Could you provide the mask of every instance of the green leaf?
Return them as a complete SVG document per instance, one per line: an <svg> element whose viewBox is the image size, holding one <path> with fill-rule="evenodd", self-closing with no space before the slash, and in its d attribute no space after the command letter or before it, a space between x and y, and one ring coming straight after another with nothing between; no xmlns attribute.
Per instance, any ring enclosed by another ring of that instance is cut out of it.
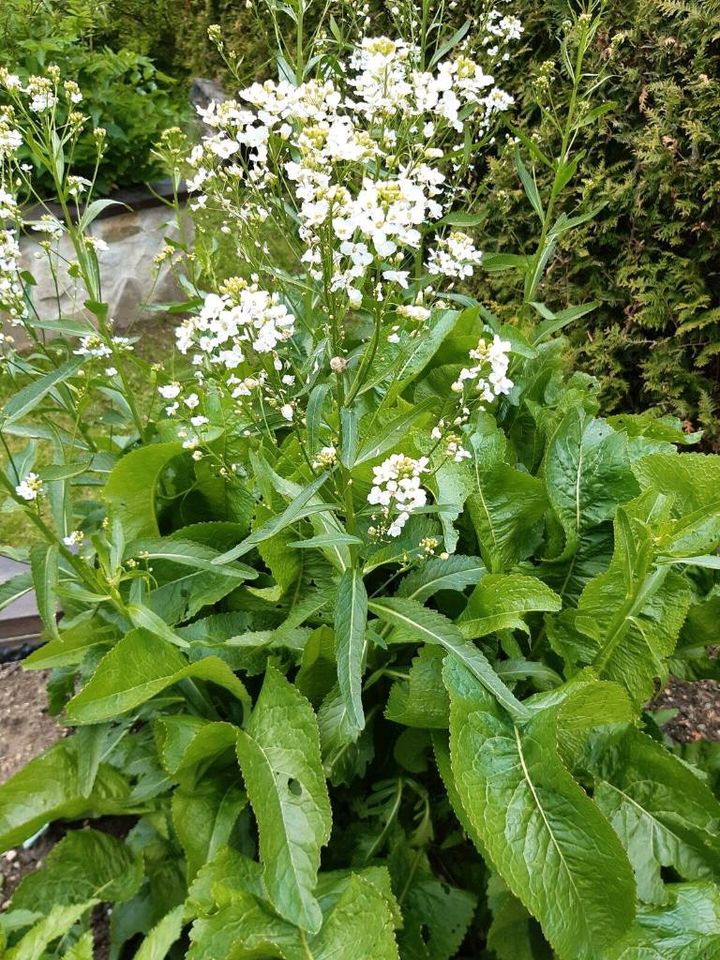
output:
<svg viewBox="0 0 720 960"><path fill-rule="evenodd" d="M332 512L332 507L328 504L317 501L316 495L327 479L327 473L323 473L307 486L300 490L285 510L253 531L248 537L235 547L216 558L215 563L220 564L228 563L247 553L260 543L270 539L299 520L323 512Z"/></svg>
<svg viewBox="0 0 720 960"><path fill-rule="evenodd" d="M160 537L156 513L156 489L161 475L170 462L184 451L178 442L148 445L131 451L120 459L109 475L103 493L113 518L120 520L126 541L147 537Z"/></svg>
<svg viewBox="0 0 720 960"><path fill-rule="evenodd" d="M79 919L95 905L95 900L78 905L54 907L48 915L23 936L16 946L4 953L4 960L42 960L46 955L45 951L49 944L66 935Z"/></svg>
<svg viewBox="0 0 720 960"><path fill-rule="evenodd" d="M108 834L91 829L70 831L52 850L41 868L23 879L12 897L12 908L43 911L54 905L66 906L84 904L90 899L111 903L129 900L139 890L143 877L142 859L131 851L125 843Z"/></svg>
<svg viewBox="0 0 720 960"><path fill-rule="evenodd" d="M640 908L636 922L630 932L613 947L602 954L600 960L720 960L720 892L715 885L707 883L673 885L668 888L673 902L665 909Z"/></svg>
<svg viewBox="0 0 720 960"><path fill-rule="evenodd" d="M132 557L144 560L165 560L188 567L241 581L256 579L258 575L254 569L243 564L224 564L220 566L215 562L221 553L209 547L193 541L164 538L137 540L131 543L125 552L125 559Z"/></svg>
<svg viewBox="0 0 720 960"><path fill-rule="evenodd" d="M183 924L184 905L179 905L167 914L152 929L143 942L140 948L134 956L134 960L164 960L172 945L180 938Z"/></svg>
<svg viewBox="0 0 720 960"><path fill-rule="evenodd" d="M515 165L522 183L525 192L531 204L541 223L544 221L545 214L541 198L534 178L527 169L522 159L519 149L516 146L514 155Z"/></svg>
<svg viewBox="0 0 720 960"><path fill-rule="evenodd" d="M466 608L457 622L461 635L467 639L475 639L505 629L527 630L523 617L530 612L550 612L560 610L562 603L557 594L538 578L519 574L488 574L478 584L470 597Z"/></svg>
<svg viewBox="0 0 720 960"><path fill-rule="evenodd" d="M75 724L99 723L116 717L136 708L158 694L182 680L192 678L211 682L225 688L248 708L250 700L244 686L225 663L215 657L208 657L197 663L190 663L173 645L144 629L133 629L101 661L92 677L82 690L69 702L67 708L68 718Z"/></svg>
<svg viewBox="0 0 720 960"><path fill-rule="evenodd" d="M434 398L429 398L421 402L410 406L408 410L384 424L380 429L374 431L372 440L364 444L355 458L354 466L377 459L385 453L397 447L409 434L410 428L429 415L436 402Z"/></svg>
<svg viewBox="0 0 720 960"><path fill-rule="evenodd" d="M442 680L442 665L445 652L440 648L433 646L424 646L413 660L406 680L398 680L393 683L388 698L385 715L388 720L410 727L424 729L447 729L449 720L449 701Z"/></svg>
<svg viewBox="0 0 720 960"><path fill-rule="evenodd" d="M4 429L33 410L39 403L54 387L68 379L85 363L85 357L75 357L62 364L51 372L42 376L35 378L26 386L13 395L3 408L0 420Z"/></svg>
<svg viewBox="0 0 720 960"><path fill-rule="evenodd" d="M55 640L60 639L57 624L57 591L59 579L59 544L36 544L31 549L30 554L32 574L38 610L45 627Z"/></svg>
<svg viewBox="0 0 720 960"><path fill-rule="evenodd" d="M657 743L633 728L598 738L586 763L595 780L594 799L614 827L625 847L635 870L639 896L642 900L658 904L666 901L667 895L661 876L661 867L672 867L681 878L688 880L720 879L720 840L718 836L720 805L706 785L688 767Z"/></svg>
<svg viewBox="0 0 720 960"><path fill-rule="evenodd" d="M480 682L513 716L522 717L527 715L527 709L512 693L499 678L484 655L471 643L465 642L458 627L441 614L427 608L412 600L401 598L385 598L369 602L369 607L377 616L396 627L425 642L439 645L456 656Z"/></svg>
<svg viewBox="0 0 720 960"><path fill-rule="evenodd" d="M553 960L554 953L543 936L540 926L498 876L493 873L488 883L488 904L493 916L488 932L487 941L488 948L492 950L496 960Z"/></svg>
<svg viewBox="0 0 720 960"><path fill-rule="evenodd" d="M367 726L360 734L349 718L347 707L336 683L323 700L318 711L318 721L324 769L327 777L333 785L348 785L357 777L362 776L373 756L373 743L370 734L371 728Z"/></svg>
<svg viewBox="0 0 720 960"><path fill-rule="evenodd" d="M453 555L447 558L432 557L419 566L404 578L397 591L397 596L407 598L421 603L443 590L462 592L469 586L476 585L487 571L484 565L478 558L458 555Z"/></svg>
<svg viewBox="0 0 720 960"><path fill-rule="evenodd" d="M543 516L547 507L547 497L541 480L501 462L477 479L477 490L468 497L467 506L478 540L481 556L492 573L500 572L530 555L537 544L537 538L532 537L532 529Z"/></svg>
<svg viewBox="0 0 720 960"><path fill-rule="evenodd" d="M402 842L394 848L389 861L395 888L402 891L402 928L398 935L399 946L403 960L452 960L457 954L475 912L477 899L473 894L451 885L433 874L427 856L422 849L412 849L407 842Z"/></svg>
<svg viewBox="0 0 720 960"><path fill-rule="evenodd" d="M562 959L595 960L603 948L611 946L628 930L634 915L635 888L629 862L612 828L563 766L558 755L552 711L541 711L520 727L503 715L464 668L448 657L443 671L451 702L450 724L452 771L465 813L478 833L496 869L512 891L540 922L546 936Z"/></svg>
<svg viewBox="0 0 720 960"><path fill-rule="evenodd" d="M548 443L544 464L547 495L566 533L566 554L573 554L584 531L613 517L618 504L632 499L638 492L638 486L630 470L626 435L614 432L604 421L589 418L581 408L573 407L562 420Z"/></svg>
<svg viewBox="0 0 720 960"><path fill-rule="evenodd" d="M0 584L0 610L4 609L17 600L29 593L33 588L33 577L31 572L20 573Z"/></svg>
<svg viewBox="0 0 720 960"><path fill-rule="evenodd" d="M374 881L373 871L368 870L336 879L334 874L325 878L323 893L324 916L321 930L311 937L280 918L265 907L260 898L248 890L235 889L223 893L225 903L194 923L191 932L191 945L187 960L216 960L221 957L236 960L270 957L281 957L287 960L400 960L393 932L394 920L392 908L383 890Z"/></svg>
<svg viewBox="0 0 720 960"><path fill-rule="evenodd" d="M359 731L363 729L365 722L362 700L362 668L365 649L365 633L367 620L368 598L361 573L354 569L349 569L341 575L338 587L335 614L335 642L338 684L347 709L349 720Z"/></svg>
<svg viewBox="0 0 720 960"><path fill-rule="evenodd" d="M104 814L119 814L133 809L129 799L129 786L122 775L107 765L100 764L92 787L89 792L78 754L78 745L72 737L55 744L43 754L31 761L0 787L0 850L6 850L25 840L50 821L61 818L69 820Z"/></svg>
<svg viewBox="0 0 720 960"><path fill-rule="evenodd" d="M172 799L172 813L174 826L185 853L188 882L192 881L202 866L223 846L228 842L238 817L247 804L247 798L243 790L232 782L233 778L211 777L205 776L198 784L175 790ZM210 754L206 751L201 759L207 759Z"/></svg>
<svg viewBox="0 0 720 960"><path fill-rule="evenodd" d="M564 612L558 620L559 626L567 632L562 651L565 657L580 663L592 663L599 676L622 684L638 704L652 696L655 678L667 675L666 661L673 651L690 603L689 585L686 579L666 566L654 567L653 561L655 531L643 521L643 516L652 514L656 507L654 498L647 496L618 511L615 526L615 549L609 569L589 582L580 597L577 609Z"/></svg>
<svg viewBox="0 0 720 960"><path fill-rule="evenodd" d="M322 922L321 910L313 895L322 847L330 840L331 812L322 766L317 722L310 703L272 666L268 666L261 693L245 729L238 734L237 752L248 794L258 824L265 883L275 909L285 919L310 932L317 932Z"/></svg>
<svg viewBox="0 0 720 960"><path fill-rule="evenodd" d="M642 490L650 490L674 498L676 515L683 515L688 513L710 509L717 500L720 487L720 456L716 455L695 453L671 454L656 453L643 458L633 465L633 471Z"/></svg>

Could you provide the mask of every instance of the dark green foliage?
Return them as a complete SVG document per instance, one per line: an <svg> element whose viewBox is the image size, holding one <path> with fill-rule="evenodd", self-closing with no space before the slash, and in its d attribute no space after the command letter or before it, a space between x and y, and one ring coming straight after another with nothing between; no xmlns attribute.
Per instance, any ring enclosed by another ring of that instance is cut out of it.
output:
<svg viewBox="0 0 720 960"><path fill-rule="evenodd" d="M75 150L73 165L75 174L92 179L97 154L92 126L103 126L107 132L106 146L97 181L99 193L106 193L119 186L141 183L159 177L163 170L152 152L163 130L184 120L189 114L185 85L160 70L147 54L162 53L162 66L176 67L170 53L174 47L173 33L167 34L167 4L143 5L156 11L144 20L134 15L131 4L98 4L7 0L0 11L0 65L22 76L44 73L50 64L57 64L64 79L77 81L85 97L80 108L93 122L81 136ZM42 193L51 193L51 180L38 173L35 186ZM158 11L166 12L161 22Z"/></svg>
<svg viewBox="0 0 720 960"><path fill-rule="evenodd" d="M580 131L577 147L582 148L581 171L561 208L568 212L605 204L594 220L565 235L541 289L541 298L554 308L590 300L602 301L598 310L569 328L581 363L600 378L606 407L640 410L648 406L686 418L705 429L707 438L717 444L718 359L720 355L720 301L719 246L720 120L717 79L720 62L720 4L715 0L606 0L600 31L586 63L586 71L606 77L595 99L615 103L604 118ZM512 8L525 24L524 44L507 65L501 83L517 97L511 121L539 141L551 157L558 144L558 134L541 121L537 103L552 99L562 112L568 86L558 69L556 36L568 11L578 6L570 0L522 0ZM528 207L508 144L479 176L478 211L484 220L478 230L486 250L532 252L537 239L532 217L519 214ZM482 277L483 286L511 317L518 289L510 273Z"/></svg>

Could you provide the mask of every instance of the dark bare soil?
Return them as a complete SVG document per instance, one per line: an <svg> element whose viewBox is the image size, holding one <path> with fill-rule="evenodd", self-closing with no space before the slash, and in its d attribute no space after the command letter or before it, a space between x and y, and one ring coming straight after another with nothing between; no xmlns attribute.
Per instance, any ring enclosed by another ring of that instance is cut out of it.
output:
<svg viewBox="0 0 720 960"><path fill-rule="evenodd" d="M22 767L63 735L63 731L48 713L45 689L47 674L43 672L25 672L19 663L0 664L0 783L4 782ZM47 854L60 835L48 830L27 851L21 847L7 852L0 857L0 910L4 907L23 876L35 869Z"/></svg>
<svg viewBox="0 0 720 960"><path fill-rule="evenodd" d="M672 709L677 711L676 715L664 725L663 729L672 739L679 743L690 743L703 740L720 742L720 682L712 680L705 680L689 682L671 679L666 690L651 704L654 710Z"/></svg>

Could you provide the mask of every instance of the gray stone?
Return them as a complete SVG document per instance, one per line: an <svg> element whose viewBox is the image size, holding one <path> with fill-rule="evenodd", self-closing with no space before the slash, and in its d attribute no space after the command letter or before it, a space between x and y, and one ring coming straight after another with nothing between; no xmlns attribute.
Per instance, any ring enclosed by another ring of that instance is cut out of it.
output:
<svg viewBox="0 0 720 960"><path fill-rule="evenodd" d="M113 318L116 329L122 330L143 317L145 304L169 303L183 298L167 261L158 268L153 260L164 247L166 235L177 238L177 229L173 211L162 204L141 210L126 211L94 221L89 232L107 242L108 249L97 253L102 281L102 298L109 306L109 317ZM30 232L21 239L21 267L33 274L37 284L32 289L33 302L39 316L45 319L57 319L58 311L56 290L46 254L38 246L39 234ZM61 262L59 281L60 297L60 315L65 318L92 318L83 304L87 296L82 284L70 277ZM11 327L3 322L3 332L13 336L17 347L25 346L28 341L22 327ZM57 245L63 259L72 260L74 255L70 241L64 236Z"/></svg>

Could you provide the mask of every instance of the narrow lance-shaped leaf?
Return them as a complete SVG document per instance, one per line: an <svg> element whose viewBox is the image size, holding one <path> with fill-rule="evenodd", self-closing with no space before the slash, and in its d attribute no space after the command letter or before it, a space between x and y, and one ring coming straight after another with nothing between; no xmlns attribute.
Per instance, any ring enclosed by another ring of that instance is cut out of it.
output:
<svg viewBox="0 0 720 960"><path fill-rule="evenodd" d="M34 409L41 400L56 386L68 379L85 363L85 357L77 357L67 361L48 374L35 378L26 386L12 396L3 409L1 419L4 428L18 420Z"/></svg>
<svg viewBox="0 0 720 960"><path fill-rule="evenodd" d="M456 656L511 715L518 718L526 717L529 711L514 695L498 676L483 653L471 643L465 641L457 626L441 614L429 609L414 601L402 598L386 598L369 602L369 607L378 617L423 641L440 645Z"/></svg>
<svg viewBox="0 0 720 960"><path fill-rule="evenodd" d="M464 812L479 835L498 873L541 924L546 936L562 960L595 960L628 930L634 915L635 888L631 868L616 834L590 799L564 768L557 753L554 717L550 709L541 712L519 726L501 712L463 666L452 657L445 660L444 675L451 701L450 723L452 772Z"/></svg>
<svg viewBox="0 0 720 960"><path fill-rule="evenodd" d="M59 577L58 563L59 559L59 544L36 544L31 550L31 567L38 609L44 625L54 639L59 639L57 623L57 592Z"/></svg>
<svg viewBox="0 0 720 960"><path fill-rule="evenodd" d="M368 598L361 573L353 568L344 572L339 582L335 615L335 637L338 681L343 700L346 706L350 722L360 731L364 727L365 721L362 702L362 665L365 647L365 634L367 618Z"/></svg>
<svg viewBox="0 0 720 960"><path fill-rule="evenodd" d="M246 728L238 734L237 753L250 801L258 823L265 883L274 907L283 918L312 933L317 932L322 924L322 913L314 894L321 849L329 840L331 824L331 811L322 767L317 720L310 704L275 668L269 665L260 695Z"/></svg>

